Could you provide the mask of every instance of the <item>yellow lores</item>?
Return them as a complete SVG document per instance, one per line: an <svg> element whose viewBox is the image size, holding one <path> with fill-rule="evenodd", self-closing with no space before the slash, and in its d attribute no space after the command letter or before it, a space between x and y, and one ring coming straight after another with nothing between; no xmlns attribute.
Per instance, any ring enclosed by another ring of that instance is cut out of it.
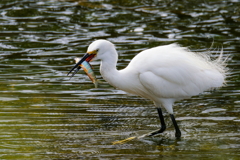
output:
<svg viewBox="0 0 240 160"><path fill-rule="evenodd" d="M89 62L85 61L81 64L80 63L80 67L83 68L83 69L93 83L94 83L96 89L98 85L98 81L92 69L92 67ZM80 59L79 58L75 58L75 62L78 63Z"/></svg>

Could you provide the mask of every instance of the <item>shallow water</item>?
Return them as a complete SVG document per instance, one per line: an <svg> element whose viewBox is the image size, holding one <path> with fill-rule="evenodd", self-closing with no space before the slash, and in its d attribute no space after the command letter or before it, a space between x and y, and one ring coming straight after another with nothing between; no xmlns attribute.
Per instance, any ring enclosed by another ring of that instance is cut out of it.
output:
<svg viewBox="0 0 240 160"><path fill-rule="evenodd" d="M240 76L240 32L239 1L233 1L177 1L121 1L117 2L101 1L66 1L2 0L0 4L0 99L1 103L0 112L0 159L125 159L239 159L240 153ZM99 62L93 62L94 69L99 79L104 82L96 89L82 70L70 80L66 75L73 65L75 57L81 57L85 52L89 44L96 39L108 39L115 44L120 54L118 68L124 68L135 55L142 50L152 47L176 42L183 46L188 46L191 50L200 52L208 50L214 41L212 52L214 58L221 48L224 47L224 56L230 56L228 66L231 72L226 86L213 92L206 92L198 96L178 102L174 107L175 115L182 132L182 139L177 141L174 137L174 130L170 118L166 115L167 130L163 134L149 138L135 139L126 143L113 145L112 142L135 136L140 136L157 129L159 124L156 110L152 102L114 88L102 80L99 71Z"/></svg>

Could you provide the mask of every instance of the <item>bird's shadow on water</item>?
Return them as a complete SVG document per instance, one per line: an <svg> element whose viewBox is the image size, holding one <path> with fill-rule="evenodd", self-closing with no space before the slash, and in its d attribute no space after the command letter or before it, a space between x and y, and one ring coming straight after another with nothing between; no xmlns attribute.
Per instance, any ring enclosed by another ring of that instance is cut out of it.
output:
<svg viewBox="0 0 240 160"><path fill-rule="evenodd" d="M148 137L141 139L139 139L139 141L145 143L145 144L154 145L158 146L158 148L167 149L165 148L173 149L179 144L177 143L182 141L182 139L180 138L169 138L157 136L153 137Z"/></svg>

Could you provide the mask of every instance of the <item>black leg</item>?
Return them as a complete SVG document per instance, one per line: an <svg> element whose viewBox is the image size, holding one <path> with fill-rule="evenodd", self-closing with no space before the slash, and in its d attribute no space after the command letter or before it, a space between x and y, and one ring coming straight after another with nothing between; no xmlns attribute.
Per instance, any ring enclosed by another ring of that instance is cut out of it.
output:
<svg viewBox="0 0 240 160"><path fill-rule="evenodd" d="M181 132L178 126L174 116L175 115L171 114L170 115L171 118L176 131L175 136L176 138L180 138L181 136Z"/></svg>
<svg viewBox="0 0 240 160"><path fill-rule="evenodd" d="M161 133L166 129L166 125L164 119L161 108L157 108L158 113L161 125L161 128L159 130L152 133L151 132L149 136L153 136L157 134Z"/></svg>

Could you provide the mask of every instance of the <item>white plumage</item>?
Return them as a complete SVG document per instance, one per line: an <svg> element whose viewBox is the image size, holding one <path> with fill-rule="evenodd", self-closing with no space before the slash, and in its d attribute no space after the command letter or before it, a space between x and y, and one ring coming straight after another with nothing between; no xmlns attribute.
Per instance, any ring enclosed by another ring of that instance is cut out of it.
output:
<svg viewBox="0 0 240 160"><path fill-rule="evenodd" d="M87 54L82 60L82 61L86 60L86 57L92 57L87 60L89 61L94 57L101 60L100 72L103 78L113 86L124 91L141 96L145 98L150 99L154 102L157 108L164 107L175 121L173 114L173 110L172 106L175 101L190 97L211 89L223 86L225 82L226 72L225 65L221 55L216 61L211 61L208 55L194 53L176 44L172 44L153 48L142 51L134 57L126 68L118 71L116 67L118 55L114 45L110 42L106 40L96 40L88 47ZM176 123L175 125L176 131L176 137L180 137L181 134ZM160 109L159 115L161 120L162 113ZM160 122L164 126L165 123Z"/></svg>

